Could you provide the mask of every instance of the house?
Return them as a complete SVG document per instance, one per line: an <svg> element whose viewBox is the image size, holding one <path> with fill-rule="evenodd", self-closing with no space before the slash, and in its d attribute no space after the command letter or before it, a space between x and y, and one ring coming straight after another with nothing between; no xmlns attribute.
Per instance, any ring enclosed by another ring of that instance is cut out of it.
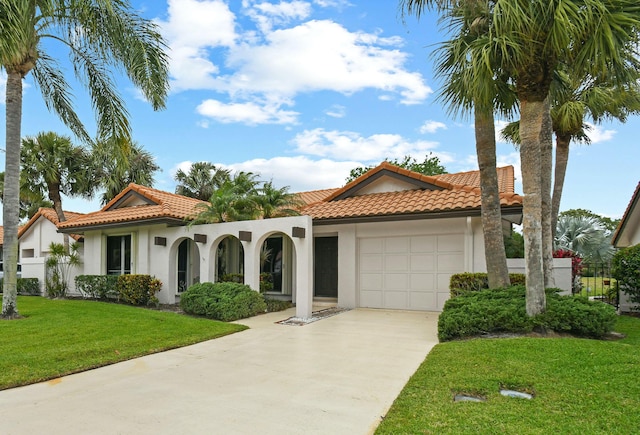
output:
<svg viewBox="0 0 640 435"><path fill-rule="evenodd" d="M56 243L63 244L65 235L57 232L57 228L59 221L57 214L52 208L40 208L29 220L26 224L21 226L18 231L19 247L19 262L22 266L22 277L38 278L40 285L41 294L44 294L45 288L46 271L45 264L51 243ZM64 211L66 219L72 219L81 216L83 214L72 212ZM71 242L81 242L83 237L75 233L68 236ZM71 276L71 284L73 287L73 279L79 271L74 270ZM80 255L82 255L82 243L80 243Z"/></svg>
<svg viewBox="0 0 640 435"><path fill-rule="evenodd" d="M612 238L612 243L615 248L624 248L640 244L640 181L634 192L626 210ZM630 301L628 295L621 292L620 296L619 311L624 312L629 312L635 304Z"/></svg>
<svg viewBox="0 0 640 435"><path fill-rule="evenodd" d="M99 211L75 217L57 225L59 232L82 235L84 242L84 274L109 274L140 273L154 275L164 283L158 298L163 303L175 303L184 289L198 281L212 281L237 276L255 290L268 281L268 293L274 297L289 298L296 303L298 317L309 318L314 298L336 301L339 306L426 310L441 310L449 294L449 278L453 273L486 271L480 207L479 171L433 176L424 176L384 162L342 188L300 193L300 197L305 203L301 216L189 226L186 221L203 201L132 184ZM506 228L521 219L522 197L514 193L514 170L511 166L498 169L501 207Z"/></svg>

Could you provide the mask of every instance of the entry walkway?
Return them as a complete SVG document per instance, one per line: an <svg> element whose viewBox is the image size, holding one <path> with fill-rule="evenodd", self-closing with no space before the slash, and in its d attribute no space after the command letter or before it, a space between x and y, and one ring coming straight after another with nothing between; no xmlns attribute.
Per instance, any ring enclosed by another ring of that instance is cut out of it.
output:
<svg viewBox="0 0 640 435"><path fill-rule="evenodd" d="M251 326L249 330L221 338L174 350L147 356L47 382L0 392L0 420L3 434L355 434L366 434L373 431L407 381L436 342L437 313L356 309L303 326L288 326L273 323L295 315L292 309L285 312L267 314L239 322Z"/></svg>

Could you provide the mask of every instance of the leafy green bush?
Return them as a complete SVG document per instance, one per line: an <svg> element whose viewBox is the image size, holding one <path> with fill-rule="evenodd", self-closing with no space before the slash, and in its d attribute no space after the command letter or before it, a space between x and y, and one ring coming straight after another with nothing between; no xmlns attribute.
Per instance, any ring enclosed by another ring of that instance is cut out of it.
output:
<svg viewBox="0 0 640 435"><path fill-rule="evenodd" d="M219 279L220 282L229 282L240 283L240 284L244 283L244 275L239 273L226 273L228 274L223 274Z"/></svg>
<svg viewBox="0 0 640 435"><path fill-rule="evenodd" d="M285 310L291 307L293 305L290 301L274 299L265 297L266 309L267 312L277 312Z"/></svg>
<svg viewBox="0 0 640 435"><path fill-rule="evenodd" d="M135 305L154 305L158 303L158 299L154 295L161 290L162 285L161 281L148 275L122 275L118 276L116 288L119 298L125 302Z"/></svg>
<svg viewBox="0 0 640 435"><path fill-rule="evenodd" d="M439 340L443 341L491 333L529 333L535 328L569 333L580 336L599 338L612 331L616 321L615 309L611 306L598 301L590 301L585 298L574 296L560 296L557 289L547 289L547 308L544 314L531 318L527 316L525 298L526 288L520 285L502 289L495 289L470 292L448 300L439 318L438 327Z"/></svg>
<svg viewBox="0 0 640 435"><path fill-rule="evenodd" d="M95 299L105 300L110 299L116 299L118 295L116 287L118 279L118 275L80 275L75 278L76 290L80 292L83 296Z"/></svg>
<svg viewBox="0 0 640 435"><path fill-rule="evenodd" d="M17 278L17 293L20 295L41 295L40 291L39 280L36 278ZM2 294L3 287L3 278L0 278L0 294Z"/></svg>
<svg viewBox="0 0 640 435"><path fill-rule="evenodd" d="M452 298L465 294L471 291L477 291L487 289L489 288L488 281L488 277L487 273L461 273L452 275L450 279L450 294ZM525 274L512 274L509 274L511 285L525 285Z"/></svg>
<svg viewBox="0 0 640 435"><path fill-rule="evenodd" d="M246 285L230 282L224 282L214 283L206 282L192 285L189 289L182 293L180 303L181 307L186 313L205 316L209 318L224 321L230 321L253 316L265 312L267 307L263 296Z"/></svg>
<svg viewBox="0 0 640 435"><path fill-rule="evenodd" d="M620 290L627 294L631 302L640 304L640 244L619 250L614 255L612 261L612 276L617 280ZM638 307L633 308L638 310Z"/></svg>
<svg viewBox="0 0 640 435"><path fill-rule="evenodd" d="M17 278L17 290L18 294L23 295L40 295L40 287L38 278ZM2 282L0 280L0 287L2 286Z"/></svg>

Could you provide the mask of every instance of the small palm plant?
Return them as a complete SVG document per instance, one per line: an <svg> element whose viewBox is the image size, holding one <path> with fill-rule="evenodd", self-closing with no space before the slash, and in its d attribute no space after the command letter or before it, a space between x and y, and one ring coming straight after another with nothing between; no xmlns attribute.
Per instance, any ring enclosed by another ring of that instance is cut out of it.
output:
<svg viewBox="0 0 640 435"><path fill-rule="evenodd" d="M49 247L49 255L45 263L47 272L45 287L48 297L53 298L62 298L66 296L69 289L69 281L71 268L81 265L79 253L79 243L70 244L68 252L65 248L63 244L52 242Z"/></svg>

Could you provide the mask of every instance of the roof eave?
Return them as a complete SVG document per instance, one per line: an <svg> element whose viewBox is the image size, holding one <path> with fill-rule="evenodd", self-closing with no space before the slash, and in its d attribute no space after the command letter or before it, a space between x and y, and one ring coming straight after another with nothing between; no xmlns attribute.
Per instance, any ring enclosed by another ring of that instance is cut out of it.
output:
<svg viewBox="0 0 640 435"><path fill-rule="evenodd" d="M165 224L168 226L183 226L189 224L184 219L169 217L154 217L156 218L129 220L131 221L110 222L99 224L79 226L71 226L62 228L58 228L58 232L63 233L83 234L87 231L109 229L125 227L159 224Z"/></svg>

